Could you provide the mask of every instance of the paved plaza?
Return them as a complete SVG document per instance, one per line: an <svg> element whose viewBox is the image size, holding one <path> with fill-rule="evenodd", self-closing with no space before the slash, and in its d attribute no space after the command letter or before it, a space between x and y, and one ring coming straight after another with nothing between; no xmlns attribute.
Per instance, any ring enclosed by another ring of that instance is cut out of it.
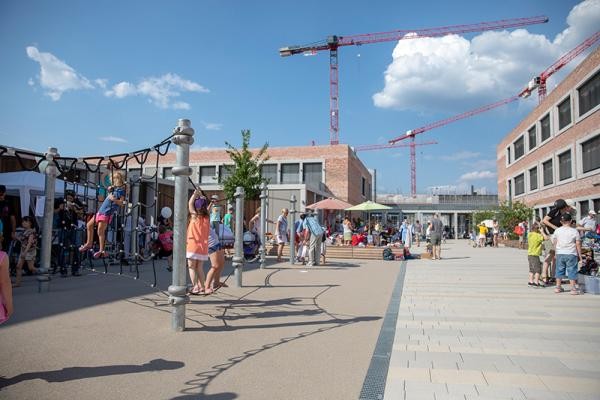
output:
<svg viewBox="0 0 600 400"><path fill-rule="evenodd" d="M526 252L513 249L472 249L465 240L443 245L442 261L414 260L403 262L329 260L327 267L306 268L272 261L264 271L253 266L244 271L244 288L228 287L209 297L193 297L187 308L187 331L178 334L170 331L170 307L164 292L171 277L159 262L159 291L145 284L153 278L147 264L139 281L131 279L128 266L125 277L86 270L81 278L53 279L50 293L37 293L36 281L30 278L15 292L16 314L9 323L1 327L0 398L5 399L339 399L380 399L385 386L385 399L600 399L600 296L556 294L550 289L533 289L526 286Z"/></svg>

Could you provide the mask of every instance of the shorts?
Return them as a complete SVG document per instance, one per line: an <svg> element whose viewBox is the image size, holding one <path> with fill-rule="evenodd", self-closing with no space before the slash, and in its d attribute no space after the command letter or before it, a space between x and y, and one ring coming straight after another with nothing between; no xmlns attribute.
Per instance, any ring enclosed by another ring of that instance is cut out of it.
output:
<svg viewBox="0 0 600 400"><path fill-rule="evenodd" d="M520 235L518 241L520 242L518 243L523 243L524 241L524 236L522 235Z"/></svg>
<svg viewBox="0 0 600 400"><path fill-rule="evenodd" d="M535 274L541 274L542 267L541 262L539 256L528 255L529 268L529 272Z"/></svg>
<svg viewBox="0 0 600 400"><path fill-rule="evenodd" d="M36 255L37 254L36 250L32 250L34 251L29 251L26 253L21 253L19 257L19 258L24 260L25 261L35 261Z"/></svg>
<svg viewBox="0 0 600 400"><path fill-rule="evenodd" d="M99 213L97 213L95 219L96 223L103 222L107 222L105 223L110 224L112 220L112 215L107 215Z"/></svg>
<svg viewBox="0 0 600 400"><path fill-rule="evenodd" d="M486 235L484 234L479 234L478 238L481 239L485 239L486 237Z"/></svg>
<svg viewBox="0 0 600 400"><path fill-rule="evenodd" d="M171 256L173 251L171 250L165 250L161 248L157 254L159 258L164 258L169 257Z"/></svg>
<svg viewBox="0 0 600 400"><path fill-rule="evenodd" d="M576 280L578 272L578 256L571 254L556 254L556 269L555 278L562 278L567 277L571 280Z"/></svg>
<svg viewBox="0 0 600 400"><path fill-rule="evenodd" d="M434 246L439 246L441 243L441 236L435 235L431 235L431 244Z"/></svg>
<svg viewBox="0 0 600 400"><path fill-rule="evenodd" d="M210 255L216 252L221 250L222 248L221 244L218 243L213 246L209 247L208 252L209 256Z"/></svg>

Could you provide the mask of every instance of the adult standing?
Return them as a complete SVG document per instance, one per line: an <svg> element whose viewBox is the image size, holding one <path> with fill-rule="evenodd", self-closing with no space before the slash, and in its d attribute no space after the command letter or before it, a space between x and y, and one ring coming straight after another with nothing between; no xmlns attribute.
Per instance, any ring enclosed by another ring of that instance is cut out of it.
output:
<svg viewBox="0 0 600 400"><path fill-rule="evenodd" d="M573 200L569 199L557 199L547 214L542 220L542 222L545 232L548 236L552 235L556 229L561 226L561 216L566 213L570 213L575 204ZM556 263L555 256L555 250L553 242L549 239L544 242L545 253L542 277L546 279L545 283L548 283L554 279Z"/></svg>
<svg viewBox="0 0 600 400"><path fill-rule="evenodd" d="M443 231L443 222L439 219L439 215L436 213L431 223L431 227L430 231L431 241L433 251L433 255L432 260L441 260L441 242Z"/></svg>
<svg viewBox="0 0 600 400"><path fill-rule="evenodd" d="M493 247L498 247L498 241L500 230L498 221L495 219L493 219L492 231L493 237Z"/></svg>
<svg viewBox="0 0 600 400"><path fill-rule="evenodd" d="M304 222L305 230L309 244L308 255L308 261L307 266L314 266L319 264L320 258L321 245L322 241L323 230L316 217L312 213L308 213L306 217Z"/></svg>
<svg viewBox="0 0 600 400"><path fill-rule="evenodd" d="M7 252L10 246L11 240L16 240L16 217L12 208L10 204L6 198L6 189L5 185L0 185L0 219L2 223L3 229L3 238L2 245L1 249Z"/></svg>
<svg viewBox="0 0 600 400"><path fill-rule="evenodd" d="M288 241L288 225L287 216L289 212L288 208L283 208L276 222L275 230L278 247L277 258L278 262L282 261L282 255L283 249L285 245ZM294 255L291 255L292 258Z"/></svg>
<svg viewBox="0 0 600 400"><path fill-rule="evenodd" d="M404 248L410 249L412 245L412 241L413 229L414 229L410 221L405 219L402 224L400 231L400 236L401 240L403 243Z"/></svg>
<svg viewBox="0 0 600 400"><path fill-rule="evenodd" d="M352 239L352 224L349 218L345 216L343 223L343 241L344 245L350 245L350 243Z"/></svg>
<svg viewBox="0 0 600 400"><path fill-rule="evenodd" d="M414 226L414 230L417 247L420 247L420 242L422 234L422 226L418 219L415 223Z"/></svg>

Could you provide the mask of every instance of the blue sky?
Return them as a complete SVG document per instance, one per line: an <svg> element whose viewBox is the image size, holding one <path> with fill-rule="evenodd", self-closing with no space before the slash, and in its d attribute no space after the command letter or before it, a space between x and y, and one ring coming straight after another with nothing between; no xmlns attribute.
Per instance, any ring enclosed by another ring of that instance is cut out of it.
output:
<svg viewBox="0 0 600 400"><path fill-rule="evenodd" d="M55 145L63 155L75 156L120 153L145 147L166 138L178 118L189 118L196 129L196 147L222 147L225 140L238 144L240 129L251 129L256 146L268 141L271 146L325 144L329 139L329 92L328 55L280 57L277 49L286 45L311 43L332 34L347 35L398 29L423 28L547 14L551 22L516 32L503 32L437 39L409 40L340 49L340 142L356 145L383 142L408 130L517 93L533 74L538 73L600 26L600 1L545 0L488 2L474 1L369 2L357 1L250 2L246 1L6 1L0 2L0 51L3 59L0 80L0 143L40 151ZM423 134L418 140L437 140L439 144L417 149L417 182L420 193L432 186L472 184L496 192L495 145L538 101L531 99ZM366 165L379 171L379 192L409 193L408 148L360 153Z"/></svg>

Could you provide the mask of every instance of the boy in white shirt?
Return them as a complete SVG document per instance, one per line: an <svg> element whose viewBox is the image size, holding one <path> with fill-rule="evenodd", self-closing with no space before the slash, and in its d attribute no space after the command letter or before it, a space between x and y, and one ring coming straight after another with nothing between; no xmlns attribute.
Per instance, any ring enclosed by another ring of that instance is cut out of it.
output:
<svg viewBox="0 0 600 400"><path fill-rule="evenodd" d="M562 278L566 277L570 280L571 288L571 294L576 296L580 294L577 284L578 262L582 261L581 254L581 242L579 234L576 229L571 227L572 216L568 213L564 213L561 217L561 222L562 226L555 230L552 238L556 251L556 284L555 293L565 292L561 285Z"/></svg>

